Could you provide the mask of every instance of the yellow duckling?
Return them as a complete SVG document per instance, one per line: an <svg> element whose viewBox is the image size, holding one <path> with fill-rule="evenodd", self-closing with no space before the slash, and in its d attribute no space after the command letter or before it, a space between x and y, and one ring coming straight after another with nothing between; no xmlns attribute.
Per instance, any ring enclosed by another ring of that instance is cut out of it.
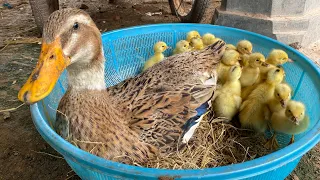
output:
<svg viewBox="0 0 320 180"><path fill-rule="evenodd" d="M249 54L243 54L239 56L241 57L240 58L239 62L242 67L246 67L249 66L249 56L250 58Z"/></svg>
<svg viewBox="0 0 320 180"><path fill-rule="evenodd" d="M193 48L193 50L201 50L205 48L203 47L205 47L203 42L201 38L192 38L190 44Z"/></svg>
<svg viewBox="0 0 320 180"><path fill-rule="evenodd" d="M153 50L154 48L154 55L145 62L143 70L144 72L147 69L160 62L164 59L164 55L163 52L168 49L168 47L166 43L162 41L160 41L155 44Z"/></svg>
<svg viewBox="0 0 320 180"><path fill-rule="evenodd" d="M275 89L274 96L270 101L268 104L269 108L271 111L271 113L274 113L282 110L286 108L287 103L291 98L291 92L292 92L291 88L288 84L284 83L280 83L282 84L277 85Z"/></svg>
<svg viewBox="0 0 320 180"><path fill-rule="evenodd" d="M218 67L218 79L219 83L224 83L226 79L226 75L227 75L229 70L231 67L231 66L239 64L240 55L237 51L233 50L227 50L223 55L221 61L221 62Z"/></svg>
<svg viewBox="0 0 320 180"><path fill-rule="evenodd" d="M227 44L226 46L226 50L237 50L236 46L235 46L232 44Z"/></svg>
<svg viewBox="0 0 320 180"><path fill-rule="evenodd" d="M242 101L241 96L240 98L241 92L241 85L239 79L241 75L242 70L240 66L236 65L231 67L228 74L226 83L217 91L215 100L214 101L212 105L214 111L216 116L219 117L224 117L231 121L234 116L235 116L239 109Z"/></svg>
<svg viewBox="0 0 320 180"><path fill-rule="evenodd" d="M240 79L241 85L243 87L251 86L256 83L258 79L260 74L260 70L259 67L262 66L268 66L267 62L266 64L265 62L265 58L263 54L259 53L253 53L249 55L249 65L244 67L243 70L242 75Z"/></svg>
<svg viewBox="0 0 320 180"><path fill-rule="evenodd" d="M245 54L251 54L253 49L253 46L251 42L247 40L242 40L238 42L237 47L238 52L242 55Z"/></svg>
<svg viewBox="0 0 320 180"><path fill-rule="evenodd" d="M203 42L205 46L208 46L216 42L215 39L216 39L214 35L210 33L207 33L203 35L202 38Z"/></svg>
<svg viewBox="0 0 320 180"><path fill-rule="evenodd" d="M271 64L275 66L282 65L286 63L287 62L293 62L288 56L288 54L284 51L280 49L275 49L271 51L266 61L269 64Z"/></svg>
<svg viewBox="0 0 320 180"><path fill-rule="evenodd" d="M280 49L273 49L269 54L267 59L266 62L271 65L270 67L261 67L261 74L262 80L266 78L266 75L268 71L269 71L271 67L272 66L277 66L285 64L287 62L293 62L290 58L289 60L288 54L284 51Z"/></svg>
<svg viewBox="0 0 320 180"><path fill-rule="evenodd" d="M288 103L287 107L281 111L273 113L271 119L271 126L274 131L275 131L273 135L270 139L266 144L267 147L271 148L276 149L279 147L278 143L276 139L276 132L279 132L287 134L292 135L289 145L293 143L294 141L294 135L302 133L308 129L310 122L310 121L309 117L305 115L305 107L303 103L296 101L290 100Z"/></svg>
<svg viewBox="0 0 320 180"><path fill-rule="evenodd" d="M176 47L173 52L173 54L179 54L185 52L187 52L191 50L190 47L190 46L189 42L185 40L182 40L176 43Z"/></svg>
<svg viewBox="0 0 320 180"><path fill-rule="evenodd" d="M267 128L267 122L270 118L271 115L269 110L267 104L273 96L276 85L280 84L283 79L284 75L284 71L280 68L272 68L268 73L268 77L266 81L257 86L257 88L252 91L248 97L242 104L240 108L239 118L242 128L249 128L253 129L258 132L264 132Z"/></svg>
<svg viewBox="0 0 320 180"><path fill-rule="evenodd" d="M194 38L201 38L201 35L198 33L200 32L198 32L194 30L187 33L186 41L187 40L188 42L192 42L190 41Z"/></svg>

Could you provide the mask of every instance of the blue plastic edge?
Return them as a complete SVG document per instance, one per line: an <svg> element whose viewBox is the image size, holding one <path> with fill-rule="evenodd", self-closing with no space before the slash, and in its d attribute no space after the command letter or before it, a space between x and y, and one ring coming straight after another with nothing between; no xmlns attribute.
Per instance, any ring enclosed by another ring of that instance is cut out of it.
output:
<svg viewBox="0 0 320 180"><path fill-rule="evenodd" d="M255 176L275 169L295 160L303 155L319 142L320 138L319 131L320 133L320 120L316 123L315 127L310 130L303 138L288 147L286 147L274 153L249 161L243 163L225 166L221 167L196 170L172 170L148 168L127 165L107 160L96 156L77 148L62 138L51 129L42 117L37 103L30 106L33 120L39 132L48 143L65 156L70 156L75 161L80 163L85 166L90 167L90 169L96 169L102 172L106 171L111 171L129 175L154 178L156 176L174 176L178 178L199 178L200 175L203 179L210 176L210 178L230 175L230 179L239 178L245 178ZM202 24L175 24L167 24L145 25L111 31L102 35L103 36L113 33L119 33L120 37L124 30L146 28L161 28L161 26L181 26L208 27L220 28L230 30L236 30L244 33L271 41L293 52L305 60L306 65L315 70L316 74L320 77L320 71L316 65L304 55L298 51L271 38L251 32L239 29L214 25Z"/></svg>

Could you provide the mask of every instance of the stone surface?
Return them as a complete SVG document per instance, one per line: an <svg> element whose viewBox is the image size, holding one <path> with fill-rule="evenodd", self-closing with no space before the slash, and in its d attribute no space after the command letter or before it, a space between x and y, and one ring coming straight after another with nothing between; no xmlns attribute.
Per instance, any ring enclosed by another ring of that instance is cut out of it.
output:
<svg viewBox="0 0 320 180"><path fill-rule="evenodd" d="M270 15L271 12L270 12L272 4L272 1L270 0L230 0L226 0L226 10L232 12L244 12L258 14Z"/></svg>
<svg viewBox="0 0 320 180"><path fill-rule="evenodd" d="M284 43L291 44L289 43L299 42L302 46L306 46L313 42L320 40L320 3L315 0L268 0L270 1L262 0L244 0L240 1L234 0L227 0L225 8L217 9L214 16L214 24L221 25L243 29L259 33L278 40Z"/></svg>

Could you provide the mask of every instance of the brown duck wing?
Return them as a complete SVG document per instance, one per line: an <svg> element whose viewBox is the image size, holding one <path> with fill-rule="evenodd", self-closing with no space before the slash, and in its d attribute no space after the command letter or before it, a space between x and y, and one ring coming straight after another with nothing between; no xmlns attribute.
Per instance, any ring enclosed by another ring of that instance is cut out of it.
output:
<svg viewBox="0 0 320 180"><path fill-rule="evenodd" d="M198 85L190 86L190 85L181 87L175 91L165 91L157 93L149 93L143 96L139 96L133 104L134 108L132 110L132 118L130 122L130 128L139 133L142 141L156 146L166 151L170 148L175 148L181 137L190 129L190 125L186 125L188 121L194 117L199 117L193 120L197 120L200 116L196 109L208 101L211 97L214 90L214 86L205 86L200 84Z"/></svg>
<svg viewBox="0 0 320 180"><path fill-rule="evenodd" d="M216 66L220 61L224 48L224 43L220 41L209 47L201 51L193 52L189 52L172 56L148 69L148 70L134 78L128 80L108 89L111 96L119 103L119 107L123 108L123 112L127 112L128 122L130 128L139 133L142 141L149 143L161 148L173 147L186 132L194 125L198 123L201 116L206 110L208 106L208 102L213 95L216 85Z"/></svg>

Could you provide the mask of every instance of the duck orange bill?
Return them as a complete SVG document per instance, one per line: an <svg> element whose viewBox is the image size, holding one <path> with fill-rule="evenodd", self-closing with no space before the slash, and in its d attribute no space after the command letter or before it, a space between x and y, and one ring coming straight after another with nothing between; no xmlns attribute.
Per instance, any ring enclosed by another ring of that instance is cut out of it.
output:
<svg viewBox="0 0 320 180"><path fill-rule="evenodd" d="M60 42L59 37L55 41L49 44L43 43L40 56L37 64L27 81L24 85L20 90L18 95L18 99L28 104L32 104L43 99L51 92L55 85L60 75L63 71L70 63L70 58L64 56Z"/></svg>

